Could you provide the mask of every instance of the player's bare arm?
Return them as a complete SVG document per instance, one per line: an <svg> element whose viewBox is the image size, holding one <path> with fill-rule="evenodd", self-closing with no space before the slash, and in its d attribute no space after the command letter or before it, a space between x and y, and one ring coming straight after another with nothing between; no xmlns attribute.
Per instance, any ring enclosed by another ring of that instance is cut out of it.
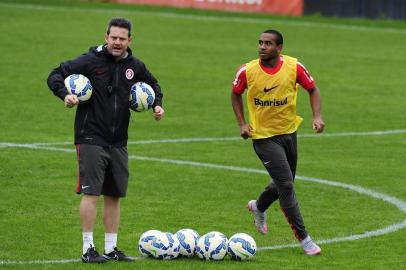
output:
<svg viewBox="0 0 406 270"><path fill-rule="evenodd" d="M245 139L247 139L252 136L251 131L252 131L250 126L249 125L245 120L243 106L242 96L233 92L231 94L231 100L233 109L237 119L237 122L240 128L240 136Z"/></svg>
<svg viewBox="0 0 406 270"><path fill-rule="evenodd" d="M310 103L313 114L312 128L317 132L315 133L319 133L323 132L324 128L325 125L321 115L321 98L319 89L316 86L314 89L308 90L310 99Z"/></svg>

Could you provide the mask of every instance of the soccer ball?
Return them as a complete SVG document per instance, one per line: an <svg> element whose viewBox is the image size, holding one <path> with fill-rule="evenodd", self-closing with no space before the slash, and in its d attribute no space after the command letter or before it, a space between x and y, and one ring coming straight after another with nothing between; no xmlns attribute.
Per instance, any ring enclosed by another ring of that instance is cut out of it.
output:
<svg viewBox="0 0 406 270"><path fill-rule="evenodd" d="M197 243L196 249L196 253L199 258L206 260L222 260L225 256L227 252L227 239L224 234L214 231L206 234L200 237Z"/></svg>
<svg viewBox="0 0 406 270"><path fill-rule="evenodd" d="M172 259L178 257L179 253L179 248L180 244L176 237L175 238L173 234L156 230L149 230L141 235L138 245L141 254L146 257L150 257L158 259Z"/></svg>
<svg viewBox="0 0 406 270"><path fill-rule="evenodd" d="M170 259L174 259L178 257L179 255L180 245L179 241L176 236L176 235L173 234L168 232L165 232L161 234L163 234L163 238L162 243L163 243L162 250L167 252L163 252L161 259L166 259L164 260Z"/></svg>
<svg viewBox="0 0 406 270"><path fill-rule="evenodd" d="M81 74L72 74L65 78L64 82L65 86L70 94L76 95L80 102L86 101L90 99L92 92L93 89L89 79L83 75Z"/></svg>
<svg viewBox="0 0 406 270"><path fill-rule="evenodd" d="M228 246L227 251L231 258L235 260L247 260L252 258L255 254L257 249L255 240L249 235L244 233L239 233L232 235L228 242Z"/></svg>
<svg viewBox="0 0 406 270"><path fill-rule="evenodd" d="M180 251L179 249L180 256L191 257L194 255L197 242L199 238L199 234L194 230L190 229L180 229L176 234L176 236L180 243Z"/></svg>
<svg viewBox="0 0 406 270"><path fill-rule="evenodd" d="M161 242L163 237L161 232L157 230L149 230L145 232L144 232L141 236L138 243L139 250L142 255L146 257L149 257L158 258L161 253Z"/></svg>
<svg viewBox="0 0 406 270"><path fill-rule="evenodd" d="M142 112L150 109L152 106L155 100L155 93L151 86L143 82L138 82L133 85L132 86L130 92L130 108L133 110L137 112Z"/></svg>

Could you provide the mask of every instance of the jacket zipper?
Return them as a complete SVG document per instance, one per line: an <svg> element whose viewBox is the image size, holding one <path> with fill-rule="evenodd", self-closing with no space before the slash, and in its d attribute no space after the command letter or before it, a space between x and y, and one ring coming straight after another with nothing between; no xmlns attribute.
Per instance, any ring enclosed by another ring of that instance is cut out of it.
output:
<svg viewBox="0 0 406 270"><path fill-rule="evenodd" d="M116 63L115 66L115 74L113 90L114 98L114 109L113 120L112 135L112 140L114 141L116 126L117 105L117 101L118 77L118 63Z"/></svg>
<svg viewBox="0 0 406 270"><path fill-rule="evenodd" d="M79 132L83 135L85 128L85 127L87 120L88 116L88 112L86 112L82 127L81 131Z"/></svg>

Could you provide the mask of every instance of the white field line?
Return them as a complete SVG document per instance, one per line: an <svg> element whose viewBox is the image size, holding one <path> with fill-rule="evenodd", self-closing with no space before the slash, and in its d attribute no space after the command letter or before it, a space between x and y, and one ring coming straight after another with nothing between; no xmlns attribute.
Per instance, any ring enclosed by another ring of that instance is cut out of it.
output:
<svg viewBox="0 0 406 270"><path fill-rule="evenodd" d="M21 261L12 261L10 260L0 261L0 266L3 265L21 265L40 264L61 264L72 263L81 262L81 259L62 259L58 260L41 260ZM144 257L130 257L136 260L140 260L146 258Z"/></svg>
<svg viewBox="0 0 406 270"><path fill-rule="evenodd" d="M43 11L80 12L87 13L91 12L96 13L119 14L151 16L171 18L204 21L216 21L242 23L250 23L259 24L257 23L269 24L269 23L313 28L315 27L331 29L337 29L353 31L368 32L391 32L395 33L406 34L406 30L402 29L386 27L373 27L361 26L346 24L330 23L288 20L260 18L247 18L235 16L208 16L192 14L182 14L166 11L150 11L128 10L123 9L103 8L68 7L49 6L45 5L24 4L0 3L0 7L7 8L32 10Z"/></svg>
<svg viewBox="0 0 406 270"><path fill-rule="evenodd" d="M21 265L40 264L63 264L70 263L79 262L82 260L80 259L62 259L60 260L40 260L22 261L11 261L7 260L3 261L0 261L0 265Z"/></svg>
<svg viewBox="0 0 406 270"><path fill-rule="evenodd" d="M333 137L343 137L364 136L380 136L398 134L402 134L406 133L406 129L398 129L396 130L390 130L376 131L356 132L348 132L336 133L332 133L312 134L298 134L299 139L300 138L312 138Z"/></svg>
<svg viewBox="0 0 406 270"><path fill-rule="evenodd" d="M350 132L334 133L312 134L298 134L298 138L313 138L336 137L343 137L366 136L380 136L402 134L406 134L406 129L400 129L396 130L371 131L363 132ZM205 142L230 141L242 140L242 137L213 137L209 138L187 138L169 139L149 140L129 141L128 144L131 145L136 145L166 143L182 143ZM34 148L41 146L56 145L72 145L74 142L52 142L42 143L20 144L10 143L4 142L0 142L0 148L9 147Z"/></svg>
<svg viewBox="0 0 406 270"><path fill-rule="evenodd" d="M76 152L76 150L74 149L61 148L49 146L44 146L33 144L22 144L10 143L0 142L0 148L4 148L8 147L9 148L25 148L37 150L46 150L50 151L67 152ZM51 145L53 144L48 144Z"/></svg>

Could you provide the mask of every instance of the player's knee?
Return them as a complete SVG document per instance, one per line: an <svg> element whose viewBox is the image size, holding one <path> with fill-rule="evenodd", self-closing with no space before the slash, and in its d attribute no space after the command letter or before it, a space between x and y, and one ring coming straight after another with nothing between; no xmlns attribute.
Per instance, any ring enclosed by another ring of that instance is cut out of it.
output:
<svg viewBox="0 0 406 270"><path fill-rule="evenodd" d="M278 186L278 192L281 194L288 194L292 193L294 189L293 182L294 181L289 180L281 182Z"/></svg>

